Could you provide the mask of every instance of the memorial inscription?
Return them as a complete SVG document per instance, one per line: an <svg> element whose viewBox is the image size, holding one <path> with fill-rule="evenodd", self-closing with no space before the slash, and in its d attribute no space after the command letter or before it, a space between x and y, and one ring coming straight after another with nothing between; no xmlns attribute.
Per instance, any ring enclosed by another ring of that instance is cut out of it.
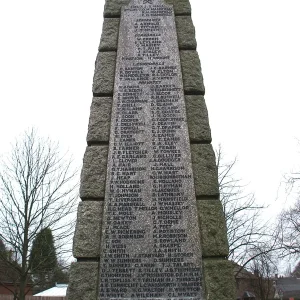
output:
<svg viewBox="0 0 300 300"><path fill-rule="evenodd" d="M113 103L105 202L100 265L99 299L121 299L125 298L138 299L203 299L203 291L201 283L201 255L196 203L191 163L189 139L186 119L182 79L173 7L163 3L163 0L132 0L128 6L122 8Z"/></svg>

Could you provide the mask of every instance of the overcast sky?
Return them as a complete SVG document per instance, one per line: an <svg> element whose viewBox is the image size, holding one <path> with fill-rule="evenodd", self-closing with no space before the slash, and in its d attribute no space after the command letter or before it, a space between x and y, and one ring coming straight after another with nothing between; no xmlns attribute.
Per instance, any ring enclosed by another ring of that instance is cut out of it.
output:
<svg viewBox="0 0 300 300"><path fill-rule="evenodd" d="M237 175L249 183L247 190L255 192L258 203L270 204L269 215L275 215L284 206L293 202L276 196L283 174L300 165L300 147L297 147L297 138L300 139L299 96L300 51L299 32L300 25L299 10L299 0L253 0L249 1L237 0L219 0L191 0L193 15L206 89L206 102L208 107L214 147L221 143L229 158L237 155L239 160ZM76 163L80 165L84 153L90 105L92 98L92 80L96 55L101 33L104 0L72 1L14 0L16 1L1 1L0 8L1 46L0 65L1 90L0 125L1 154L8 150L10 142L27 128L34 126L44 135L48 135L55 140L59 140L64 149L68 148L74 156Z"/></svg>

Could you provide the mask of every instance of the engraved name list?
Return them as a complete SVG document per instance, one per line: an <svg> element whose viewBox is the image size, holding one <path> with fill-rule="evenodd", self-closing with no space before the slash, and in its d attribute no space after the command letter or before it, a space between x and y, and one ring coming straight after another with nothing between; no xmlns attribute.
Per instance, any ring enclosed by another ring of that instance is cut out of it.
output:
<svg viewBox="0 0 300 300"><path fill-rule="evenodd" d="M109 152L100 264L99 299L196 299L203 299L203 291L201 285L201 255L196 203L191 163L189 139L186 119L182 79L173 6L164 4L162 0L132 0L128 6L122 8L116 69Z"/></svg>

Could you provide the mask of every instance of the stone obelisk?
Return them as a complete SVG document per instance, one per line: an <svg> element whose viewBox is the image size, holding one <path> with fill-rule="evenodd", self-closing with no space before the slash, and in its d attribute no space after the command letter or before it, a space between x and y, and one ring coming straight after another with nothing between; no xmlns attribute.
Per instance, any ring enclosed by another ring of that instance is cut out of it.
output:
<svg viewBox="0 0 300 300"><path fill-rule="evenodd" d="M197 53L194 28L191 18L191 8L188 0L106 0L102 35L96 62L93 89L93 97L87 137L87 147L84 157L81 177L80 196L82 201L79 205L73 252L78 261L71 266L68 300L151 299L191 299L198 300L219 299L230 300L235 298L232 264L226 260L228 253L225 221L219 196L215 158L211 144L211 136L204 96L204 87L199 58Z"/></svg>

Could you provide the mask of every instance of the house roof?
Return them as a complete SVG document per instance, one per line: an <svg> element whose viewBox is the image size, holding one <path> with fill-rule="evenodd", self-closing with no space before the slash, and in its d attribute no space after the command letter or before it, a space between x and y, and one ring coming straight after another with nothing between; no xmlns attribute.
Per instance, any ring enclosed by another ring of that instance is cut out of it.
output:
<svg viewBox="0 0 300 300"><path fill-rule="evenodd" d="M51 297L51 296L60 297L58 296L62 297L66 296L66 293L68 285L66 284L56 284L56 286L44 291L34 295L32 296L38 296Z"/></svg>
<svg viewBox="0 0 300 300"><path fill-rule="evenodd" d="M295 296L300 296L300 278L291 277L289 278L279 278L277 281L276 285L277 291L282 291L284 296L292 296L297 297Z"/></svg>

